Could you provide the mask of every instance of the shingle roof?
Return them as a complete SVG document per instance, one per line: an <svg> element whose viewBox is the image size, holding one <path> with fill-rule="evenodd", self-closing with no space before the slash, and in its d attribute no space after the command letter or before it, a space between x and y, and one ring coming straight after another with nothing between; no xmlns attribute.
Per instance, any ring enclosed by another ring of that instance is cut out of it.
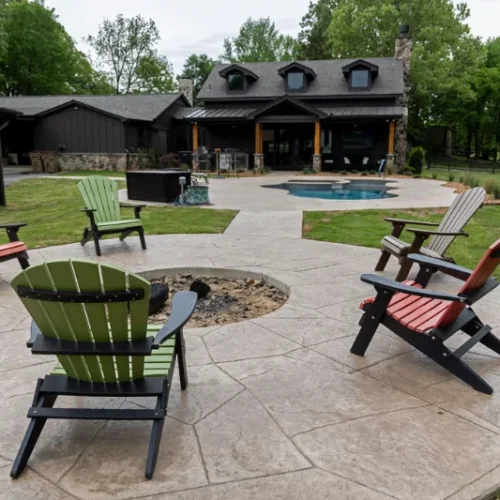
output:
<svg viewBox="0 0 500 500"><path fill-rule="evenodd" d="M225 108L221 109L191 108L180 108L174 116L177 119L197 120L200 119L216 119L239 118L246 118L248 114L256 110L253 109L245 108Z"/></svg>
<svg viewBox="0 0 500 500"><path fill-rule="evenodd" d="M170 94L124 95L90 96L77 96L73 95L61 96L31 96L9 97L0 97L0 106L18 111L25 116L36 116L74 101L96 108L104 112L126 119L152 121L175 102L183 94L177 93L168 93Z"/></svg>
<svg viewBox="0 0 500 500"><path fill-rule="evenodd" d="M302 93L300 97L337 96L342 96L393 95L404 94L403 63L392 58L367 58L363 60L379 67L379 73L370 90L353 92L348 89L348 84L342 72L342 67L360 59L346 59L315 61L297 61L311 68L316 73L316 77L308 86L306 92ZM286 91L283 78L278 74L278 70L290 63L284 62L272 62L268 63L239 63L253 72L260 78L255 82L249 85L248 91L244 94L231 95L226 92L226 82L218 73L229 65L218 63L211 73L197 96L199 100L210 99L218 99L275 98L284 95Z"/></svg>

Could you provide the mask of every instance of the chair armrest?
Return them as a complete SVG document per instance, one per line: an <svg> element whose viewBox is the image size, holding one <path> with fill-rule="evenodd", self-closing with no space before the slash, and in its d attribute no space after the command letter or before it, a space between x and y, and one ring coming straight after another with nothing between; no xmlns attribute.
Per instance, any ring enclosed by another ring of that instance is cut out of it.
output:
<svg viewBox="0 0 500 500"><path fill-rule="evenodd" d="M456 232L436 231L424 229L411 228L407 228L406 230L413 233L417 235L424 235L431 236L429 235L451 236L464 236L468 238L469 234L463 231Z"/></svg>
<svg viewBox="0 0 500 500"><path fill-rule="evenodd" d="M167 322L161 330L157 334L153 342L153 349L158 349L161 344L180 331L189 320L196 306L197 300L197 296L196 292L184 291L175 294L172 301L172 312Z"/></svg>
<svg viewBox="0 0 500 500"><path fill-rule="evenodd" d="M9 224L0 224L0 229L13 230L18 230L19 228L27 226L27 223L13 223Z"/></svg>
<svg viewBox="0 0 500 500"><path fill-rule="evenodd" d="M419 264L421 268L430 268L461 280L466 281L470 277L473 272L474 271L446 261L413 253L408 255L408 259Z"/></svg>
<svg viewBox="0 0 500 500"><path fill-rule="evenodd" d="M405 219L389 218L384 218L385 221L390 222L394 225L395 224L404 224L402 225L408 224L412 224L428 226L439 226L440 223L436 223L420 221L409 220Z"/></svg>
<svg viewBox="0 0 500 500"><path fill-rule="evenodd" d="M80 210L83 212L86 212L88 215L88 213L92 213L97 211L97 209L88 208L84 208Z"/></svg>
<svg viewBox="0 0 500 500"><path fill-rule="evenodd" d="M365 274L361 276L361 280L366 283L373 285L378 290L385 290L397 293L403 293L411 295L434 299L438 299L455 302L467 303L467 299L464 297L454 295L443 292L434 291L426 289L409 286L387 278L372 274Z"/></svg>
<svg viewBox="0 0 500 500"><path fill-rule="evenodd" d="M134 215L136 219L140 219L140 213L142 209L146 207L147 206L143 204L141 205L137 205L124 203L120 203L120 207L123 208L133 208L134 210Z"/></svg>

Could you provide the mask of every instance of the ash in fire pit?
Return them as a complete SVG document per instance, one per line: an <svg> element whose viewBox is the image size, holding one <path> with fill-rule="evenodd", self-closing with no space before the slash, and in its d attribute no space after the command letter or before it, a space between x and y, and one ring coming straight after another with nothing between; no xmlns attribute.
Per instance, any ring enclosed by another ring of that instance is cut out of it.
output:
<svg viewBox="0 0 500 500"><path fill-rule="evenodd" d="M160 283L168 285L171 298L178 291L193 289L208 293L204 296L200 292L196 309L187 326L192 328L226 324L263 316L281 307L287 301L287 294L261 280L249 279L241 279L237 280L214 278L198 278L191 275L164 276L161 280L153 280L152 283ZM149 319L153 322L164 323L170 313L170 298L166 305Z"/></svg>

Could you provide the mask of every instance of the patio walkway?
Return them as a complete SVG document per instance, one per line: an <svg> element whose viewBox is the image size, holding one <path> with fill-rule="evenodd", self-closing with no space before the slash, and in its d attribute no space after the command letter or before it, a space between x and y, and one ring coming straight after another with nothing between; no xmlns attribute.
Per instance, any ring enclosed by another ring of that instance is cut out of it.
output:
<svg viewBox="0 0 500 500"><path fill-rule="evenodd" d="M28 422L26 416L37 378L45 375L55 363L50 359L31 355L25 345L31 321L7 282L20 271L16 261L0 264L0 499L101 500L143 498L150 500L387 500L470 500L500 484L500 359L479 346L465 357L497 391L491 397L477 392L457 380L384 329L377 334L364 359L348 353L358 328L359 303L373 292L359 280L360 273L372 270L379 252L372 249L298 239L295 221L289 222L290 234L276 234L263 218L256 228L247 227L250 216L242 213L224 235L148 236L148 251L141 251L138 240L107 240L102 244L103 256L99 260L137 271L176 267L250 270L273 278L290 287L290 298L282 308L262 318L224 326L186 330L190 385L181 395L177 375L174 380L157 468L153 480L145 481L144 472L150 424L142 422L48 421L26 471L17 481L11 481L8 474ZM95 259L93 247L74 244L30 252L32 264L48 259L85 258ZM500 325L500 291L495 291L474 308L493 326ZM111 398L109 406L134 408L145 401ZM456 289L453 280L436 275L432 285L444 290ZM285 224L296 216L283 214ZM389 266L388 275L394 275L394 267Z"/></svg>

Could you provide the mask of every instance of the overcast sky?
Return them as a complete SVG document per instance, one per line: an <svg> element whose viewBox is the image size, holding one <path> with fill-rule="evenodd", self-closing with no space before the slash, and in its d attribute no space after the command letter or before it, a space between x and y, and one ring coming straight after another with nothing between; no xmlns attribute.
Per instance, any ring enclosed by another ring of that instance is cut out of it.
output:
<svg viewBox="0 0 500 500"><path fill-rule="evenodd" d="M178 0L174 1L163 0L46 0L47 5L55 8L60 20L72 37L79 42L82 49L86 52L87 48L80 40L89 34L95 34L103 18L114 18L119 12L128 17L140 14L146 18L152 18L156 23L161 33L160 52L168 57L177 72L181 70L185 60L191 53L206 53L210 56L216 58L222 53L222 42L225 37L236 35L241 24L249 17L256 18L270 16L281 32L293 35L298 33L300 20L307 10L309 0L252 0L248 1L220 0ZM474 34L484 37L500 36L500 0L467 0L471 10L470 25Z"/></svg>

